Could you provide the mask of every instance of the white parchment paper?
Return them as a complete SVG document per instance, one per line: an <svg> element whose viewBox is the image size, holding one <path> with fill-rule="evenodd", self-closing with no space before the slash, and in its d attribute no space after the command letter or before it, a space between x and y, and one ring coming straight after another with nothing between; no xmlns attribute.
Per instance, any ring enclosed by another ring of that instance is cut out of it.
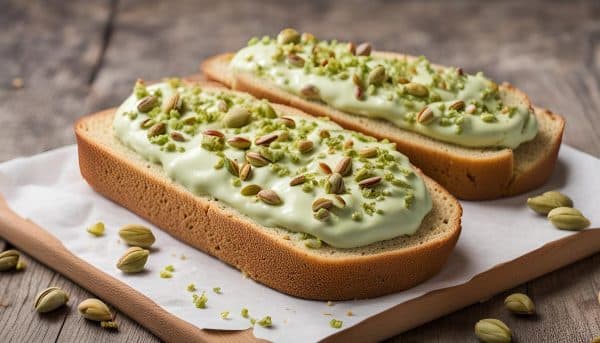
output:
<svg viewBox="0 0 600 343"><path fill-rule="evenodd" d="M525 206L526 197L551 189L559 189L573 197L576 206L592 221L592 227L600 226L600 212L595 201L600 191L600 160L567 146L563 146L552 180L543 188L522 196L487 202L464 202L463 230L455 250L448 263L440 273L423 284L404 292L368 300L337 302L329 307L325 302L302 300L275 291L244 277L235 269L178 241L135 215L95 193L80 176L75 146L69 146L31 157L17 159L0 164L0 191L12 209L23 217L31 219L59 239L67 249L82 259L141 292L171 313L201 328L232 330L245 329L251 326L248 320L241 317L240 310L244 307L248 308L251 316L257 318L270 314L274 324L272 328L254 327L254 336L272 341L301 342L317 341L338 331L328 325L332 317L343 321L343 328L347 328L391 307L435 290L463 283L498 264L512 260L547 243L575 233L555 229L545 218L534 213ZM130 275L121 273L115 266L116 261L127 248L118 238L117 232L121 225L135 222L144 223L154 229L157 241L147 264L147 272ZM189 283L194 283L199 291L205 291L209 299L207 309L196 309L192 303L192 294L185 289ZM104 221L107 231L103 237L95 238L84 229L97 221ZM171 279L159 278L160 269L171 263L176 268ZM219 314L224 311L230 311L230 319L222 320ZM213 287L221 287L222 295L212 292ZM351 310L354 316L346 316Z"/></svg>

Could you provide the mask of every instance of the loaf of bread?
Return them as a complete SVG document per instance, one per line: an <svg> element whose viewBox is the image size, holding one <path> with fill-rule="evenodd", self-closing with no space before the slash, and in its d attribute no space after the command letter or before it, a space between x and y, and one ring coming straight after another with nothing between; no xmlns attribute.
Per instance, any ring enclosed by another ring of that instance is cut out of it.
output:
<svg viewBox="0 0 600 343"><path fill-rule="evenodd" d="M222 54L202 62L201 69L208 78L234 89L247 92L274 102L295 107L312 115L328 117L342 126L381 139L385 138L395 143L398 150L409 157L414 164L460 199L471 200L484 200L519 194L536 188L544 184L552 173L561 143L564 126L564 120L559 116L545 109L533 107L525 94L508 83L501 84L499 88L502 99L506 104L519 104L532 108L537 118L539 131L533 140L520 144L517 149L503 148L471 148L443 142L396 126L385 120L355 115L338 110L322 102L308 100L279 88L267 80L258 77L250 73L234 73L229 65L234 54ZM373 52L374 56L412 60L416 57L386 52ZM446 68L434 64L433 68Z"/></svg>
<svg viewBox="0 0 600 343"><path fill-rule="evenodd" d="M75 125L81 174L93 189L151 222L178 239L235 267L255 280L284 293L308 299L337 300L374 297L407 289L429 278L440 270L450 255L460 234L462 209L457 200L442 187L415 168L416 172L423 178L432 200L432 209L426 216L417 232L410 236L402 236L361 247L342 249L324 245L318 249L309 249L299 235L281 228L263 226L224 203L209 196L198 196L170 179L160 165L146 160L116 138L113 126L115 110L111 109L82 118ZM303 115L301 111L281 105L272 105L278 113ZM215 86L203 85L204 90Z"/></svg>

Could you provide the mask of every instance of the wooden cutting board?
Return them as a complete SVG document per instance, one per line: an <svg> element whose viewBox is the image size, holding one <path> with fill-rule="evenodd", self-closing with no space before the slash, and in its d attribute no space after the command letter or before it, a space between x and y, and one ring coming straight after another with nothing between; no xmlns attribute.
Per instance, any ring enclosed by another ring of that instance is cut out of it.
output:
<svg viewBox="0 0 600 343"><path fill-rule="evenodd" d="M327 342L370 341L377 341L400 333L479 301L485 300L500 292L557 269L600 251L600 229L589 229L547 244L514 260L497 266L481 274L464 284L435 291L412 300L395 306L356 325L327 338ZM80 259L71 253L52 235L32 222L20 217L10 209L4 199L0 198L0 235L21 250L95 294L164 340L173 342L192 341L238 342L259 341L252 334L252 330L234 331L202 330L174 316L142 294Z"/></svg>

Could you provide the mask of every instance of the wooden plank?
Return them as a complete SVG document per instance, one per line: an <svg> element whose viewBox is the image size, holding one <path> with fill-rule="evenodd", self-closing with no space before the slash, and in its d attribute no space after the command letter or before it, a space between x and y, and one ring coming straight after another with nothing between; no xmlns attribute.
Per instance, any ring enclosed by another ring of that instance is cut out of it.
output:
<svg viewBox="0 0 600 343"><path fill-rule="evenodd" d="M0 71L0 126L6 129L0 137L0 160L37 152L72 142L71 122L79 115L117 104L130 89L132 80L140 76L150 79L193 72L201 58L242 46L249 36L275 32L285 26L292 26L311 31L320 36L372 41L377 48L427 55L433 60L463 66L468 71L485 70L487 74L501 80L506 79L529 92L535 102L568 116L566 142L600 157L599 111L600 35L600 4L596 1L553 2L545 7L541 1L515 1L481 5L476 1L464 1L448 5L442 1L396 3L384 1L352 2L336 5L315 0L302 2L271 2L266 6L257 6L249 2L224 3L196 2L123 1L119 3L112 36L99 69L107 22L110 16L110 2L102 1L69 3L25 2L11 0L0 10L0 23L6 30L0 37L0 55L4 64ZM579 272L576 276L567 268L529 284L531 291L541 287L542 295L532 294L541 307L562 304L558 311L533 322L532 328L520 328L527 338L543 340L551 330L573 329L600 334L597 324L590 316L595 314L587 290L595 294L600 273L596 267L599 257L593 257L595 263L582 262L571 267ZM502 294L484 304L476 305L403 335L406 341L422 337L443 342L472 338L472 324L481 317L502 313ZM83 333L86 340L96 340L105 332L89 325L90 333ZM10 84L13 77L22 77L26 87L15 91ZM582 317L573 316L573 311L583 303L590 314ZM110 339L135 338L123 329L119 335L110 335ZM441 332L447 335L432 336L429 331L439 328L435 325L447 326ZM80 323L68 321L64 325L79 333ZM34 324L39 335L29 337L38 342L45 337L39 326ZM40 265L26 272L49 271ZM146 334L137 341L153 340L153 336ZM4 311L0 310L0 322L4 322ZM78 337L68 330L67 338ZM95 82L87 84L94 72ZM14 331L15 341L22 332ZM578 293L575 301L567 297ZM55 280L67 282L59 275Z"/></svg>

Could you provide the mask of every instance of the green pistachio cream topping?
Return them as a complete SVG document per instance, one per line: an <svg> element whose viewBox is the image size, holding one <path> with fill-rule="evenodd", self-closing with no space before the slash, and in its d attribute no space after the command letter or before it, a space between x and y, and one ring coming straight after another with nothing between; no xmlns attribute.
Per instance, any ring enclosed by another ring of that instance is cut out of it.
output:
<svg viewBox="0 0 600 343"><path fill-rule="evenodd" d="M496 83L488 79L481 73L470 75L465 73L459 68L441 68L432 66L424 57L414 58L403 58L381 53L371 53L371 46L366 43L358 45L333 41L320 41L310 34L299 35L294 29L284 29L275 40L269 37L251 39L246 47L240 50L233 58L230 65L234 73L249 73L269 81L281 89L309 100L322 102L334 108L357 115L387 120L400 128L416 132L434 139L466 147L481 148L507 147L513 149L535 137L538 130L536 117L528 105L504 99L503 92Z"/></svg>
<svg viewBox="0 0 600 343"><path fill-rule="evenodd" d="M339 248L351 248L414 233L432 207L432 201L423 180L413 171L407 158L395 150L393 144L343 129L328 120L289 113L277 113L269 103L244 94L212 88L202 89L198 86L173 79L147 87L141 80L136 83L133 94L118 108L112 125L117 139L146 159L161 165L170 178L195 194L218 199L259 224L286 229Z"/></svg>

